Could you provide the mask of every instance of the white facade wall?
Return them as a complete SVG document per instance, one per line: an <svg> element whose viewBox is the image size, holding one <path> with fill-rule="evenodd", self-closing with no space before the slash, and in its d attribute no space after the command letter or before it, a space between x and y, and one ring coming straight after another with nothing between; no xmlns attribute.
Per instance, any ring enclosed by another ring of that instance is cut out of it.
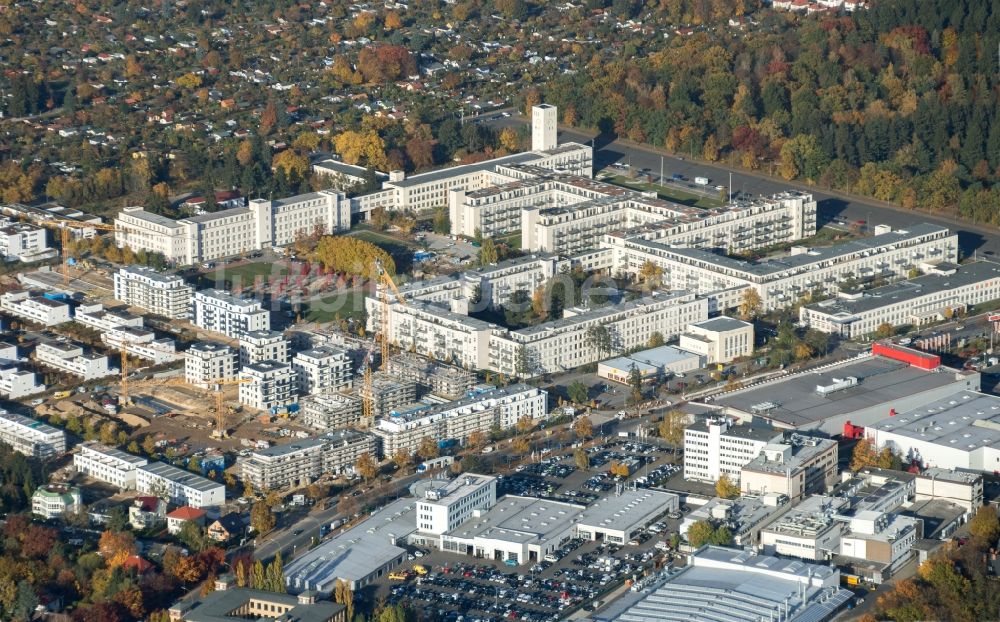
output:
<svg viewBox="0 0 1000 622"><path fill-rule="evenodd" d="M239 401L243 404L261 410L268 410L289 405L297 401L295 390L296 386L295 373L290 365L276 362L265 362L244 366L240 372L240 377L252 380L239 385Z"/></svg>
<svg viewBox="0 0 1000 622"><path fill-rule="evenodd" d="M728 420L712 420L705 421L705 431L699 426L687 427L684 436L684 479L714 483L725 473L733 483L739 483L742 468L759 455L770 439L758 438L748 438L744 436L727 434L731 424Z"/></svg>
<svg viewBox="0 0 1000 622"><path fill-rule="evenodd" d="M97 443L88 442L80 445L79 450L73 457L73 465L77 472L87 476L113 485L124 490L134 489L136 485L136 474L139 467L145 466L148 462L145 458L138 457Z"/></svg>
<svg viewBox="0 0 1000 622"><path fill-rule="evenodd" d="M114 298L132 306L142 308L153 314L173 319L187 319L190 315L190 306L194 288L184 283L182 278L176 275L166 275L147 267L137 266L128 266L120 269L114 276Z"/></svg>
<svg viewBox="0 0 1000 622"><path fill-rule="evenodd" d="M260 301L239 298L222 290L205 290L194 293L192 322L200 328L218 332L233 338L238 338L251 331L270 329L270 313L263 308Z"/></svg>
<svg viewBox="0 0 1000 622"><path fill-rule="evenodd" d="M299 352L292 361L292 367L295 372L298 392L303 395L309 395L320 392L349 388L353 383L352 365L346 351L329 347L322 346L308 351Z"/></svg>
<svg viewBox="0 0 1000 622"><path fill-rule="evenodd" d="M0 254L8 261L32 262L57 256L56 250L49 247L47 241L47 233L44 228L22 223L12 223L4 226L0 224Z"/></svg>
<svg viewBox="0 0 1000 622"><path fill-rule="evenodd" d="M157 462L138 467L136 474L136 489L141 494L161 496L178 505L188 505L196 508L215 507L223 505L225 501L225 489L224 485L162 462Z"/></svg>
<svg viewBox="0 0 1000 622"><path fill-rule="evenodd" d="M184 354L185 360L185 379L190 384L208 389L210 380L223 379L235 379L237 370L237 355L235 350L229 346L207 342L194 343Z"/></svg>
<svg viewBox="0 0 1000 622"><path fill-rule="evenodd" d="M27 292L21 292L8 292L0 296L0 309L5 311L21 319L37 323L47 327L53 326L71 321L69 305L42 297L33 297Z"/></svg>
<svg viewBox="0 0 1000 622"><path fill-rule="evenodd" d="M66 441L64 432L40 421L5 411L0 410L0 441L9 445L16 451L25 455L42 459L47 459L66 452Z"/></svg>
<svg viewBox="0 0 1000 622"><path fill-rule="evenodd" d="M174 340L167 338L157 340L154 331L129 327L115 327L101 334L101 339L108 347L119 349L125 347L126 352L150 361L155 365L172 362L180 359L181 355L176 352Z"/></svg>
<svg viewBox="0 0 1000 622"><path fill-rule="evenodd" d="M541 151L553 149L557 146L557 134L558 110L556 106L545 104L532 106L532 151Z"/></svg>
<svg viewBox="0 0 1000 622"><path fill-rule="evenodd" d="M35 353L36 360L40 363L58 370L79 376L84 380L92 380L104 377L114 373L108 366L108 358L102 355L84 354L83 348L75 346L62 346L58 344L41 343L36 346Z"/></svg>
<svg viewBox="0 0 1000 622"><path fill-rule="evenodd" d="M429 491L425 499L419 499L416 504L417 513L416 518L418 531L440 535L456 528L470 517L475 511L488 509L496 504L497 492L497 480L492 477L476 475L467 475L452 481L445 487L442 495L435 494L436 491Z"/></svg>
<svg viewBox="0 0 1000 622"><path fill-rule="evenodd" d="M135 328L142 328L144 319L140 316L134 316L130 314L104 310L101 304L89 308L81 306L77 308L73 318L78 323L102 332L125 326Z"/></svg>
<svg viewBox="0 0 1000 622"><path fill-rule="evenodd" d="M242 366L269 361L275 361L283 363L289 362L289 344L282 334L276 331L262 330L264 331L253 331L240 336L240 342L239 361Z"/></svg>
<svg viewBox="0 0 1000 622"><path fill-rule="evenodd" d="M0 394L9 399L18 399L30 395L41 392L46 390L46 386L38 382L37 375L29 371L23 371L15 367L9 367L4 369L0 369Z"/></svg>

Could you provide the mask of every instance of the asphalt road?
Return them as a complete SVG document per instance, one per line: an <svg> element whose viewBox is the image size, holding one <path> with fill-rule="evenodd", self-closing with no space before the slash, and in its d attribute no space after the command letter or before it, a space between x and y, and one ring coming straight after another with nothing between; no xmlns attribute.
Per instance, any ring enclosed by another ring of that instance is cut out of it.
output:
<svg viewBox="0 0 1000 622"><path fill-rule="evenodd" d="M819 208L818 227L841 219L850 223L863 220L867 227L883 224L896 228L903 228L917 222L926 222L947 227L958 233L962 258L974 255L1000 258L1000 230L919 212L897 208L875 201L816 188L802 184L728 168L722 163L708 164L680 156L671 156L655 148L624 143L618 140L609 141L589 132L559 128L559 142L595 143L595 171L614 163L628 164L634 169L648 168L655 177L660 174L662 157L664 178L669 179L672 174L678 173L689 179L699 176L710 178L710 188L719 185L729 185L729 176L732 171L732 192L738 196L753 196L768 195L794 188L811 192L817 200ZM495 118L497 113L479 116L480 121L495 127L520 127L528 123L525 118L516 116Z"/></svg>

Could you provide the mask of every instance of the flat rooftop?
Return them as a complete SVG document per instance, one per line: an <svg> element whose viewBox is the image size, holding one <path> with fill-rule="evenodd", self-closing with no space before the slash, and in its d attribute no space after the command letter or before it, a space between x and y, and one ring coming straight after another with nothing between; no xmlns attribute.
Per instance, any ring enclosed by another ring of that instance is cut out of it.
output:
<svg viewBox="0 0 1000 622"><path fill-rule="evenodd" d="M656 518L679 505L679 497L675 494L647 489L627 490L618 495L608 495L588 506L580 515L577 520L578 525L597 528L621 530L627 533L635 529L652 523Z"/></svg>
<svg viewBox="0 0 1000 622"><path fill-rule="evenodd" d="M497 481L496 477L469 473L465 473L460 476L450 480L442 486L430 488L424 491L424 495L419 499L420 503L431 505L449 505L453 500L462 498L485 486Z"/></svg>
<svg viewBox="0 0 1000 622"><path fill-rule="evenodd" d="M96 452L111 459L124 462L136 466L141 466L148 463L147 459L123 451L94 441L81 443L80 447Z"/></svg>
<svg viewBox="0 0 1000 622"><path fill-rule="evenodd" d="M230 589L213 591L191 603L179 603L171 608L184 611L180 618L188 622L232 622L248 619L244 616L233 613L252 600L257 602L268 603L289 609L282 616L275 615L267 619L278 619L289 622L326 622L335 618L345 606L327 601L318 601L312 604L299 604L296 596L268 591L245 588L228 588Z"/></svg>
<svg viewBox="0 0 1000 622"><path fill-rule="evenodd" d="M765 447L765 451L742 468L745 470L766 473L786 473L802 468L803 464L808 462L839 444L835 440L792 434L782 440ZM770 449L777 450L783 450L786 446L791 448L791 457L786 460L769 460L765 452Z"/></svg>
<svg viewBox="0 0 1000 622"><path fill-rule="evenodd" d="M738 330L743 329L748 327L752 327L752 324L736 319L724 316L709 319L701 322L693 323L692 326L708 331L719 332Z"/></svg>
<svg viewBox="0 0 1000 622"><path fill-rule="evenodd" d="M790 427L798 427L821 422L826 419L870 408L884 406L887 412L894 401L955 383L966 373L943 367L929 371L913 367L908 364L879 356L870 356L825 368L820 372L808 371L717 396L712 403L737 411L781 423ZM858 378L858 385L823 395L817 393L816 386L826 386L848 377ZM762 410L754 412L754 406L759 406Z"/></svg>
<svg viewBox="0 0 1000 622"><path fill-rule="evenodd" d="M939 467L931 467L916 476L919 478L930 479L941 481L971 485L976 482L983 479L982 473L977 473L952 469L947 469Z"/></svg>
<svg viewBox="0 0 1000 622"><path fill-rule="evenodd" d="M867 427L899 435L927 443L932 443L960 451L971 451L1000 444L1000 397L969 391L959 391L952 395L918 408L883 419Z"/></svg>
<svg viewBox="0 0 1000 622"><path fill-rule="evenodd" d="M823 313L838 316L850 317L894 304L952 290L990 280L1000 278L1000 264L982 261L958 267L953 274L930 274L864 291L858 298L835 298L808 305L807 308ZM943 304L939 299L926 304L936 310L940 309ZM918 313L923 309L915 308L913 312Z"/></svg>
<svg viewBox="0 0 1000 622"><path fill-rule="evenodd" d="M798 622L822 622L831 618L840 607L853 597L852 593L839 587L839 572L828 566L756 554L729 548L709 546L699 549L684 568L660 574L649 586L638 592L627 592L605 611L593 617L598 620L620 622L759 622L763 620L789 619ZM789 615L785 619L786 606Z"/></svg>
<svg viewBox="0 0 1000 622"><path fill-rule="evenodd" d="M139 469L163 478L175 483L203 492L213 491L224 486L219 483L200 476L163 462L154 462L139 467Z"/></svg>
<svg viewBox="0 0 1000 622"><path fill-rule="evenodd" d="M127 277L130 275L140 276L160 283L169 284L183 283L183 278L175 274L163 273L146 266L127 266L119 269L119 274Z"/></svg>
<svg viewBox="0 0 1000 622"><path fill-rule="evenodd" d="M809 496L777 520L766 527L763 531L785 534L795 536L816 536L837 525L833 516L849 508L850 502L847 498L819 495Z"/></svg>
<svg viewBox="0 0 1000 622"><path fill-rule="evenodd" d="M465 540L476 538L482 538L523 544L538 541L544 541L560 537L571 529L584 506L528 497L507 496L498 500L494 506L478 517L473 517L444 535Z"/></svg>
<svg viewBox="0 0 1000 622"><path fill-rule="evenodd" d="M622 370L629 370L632 364L636 365L640 372L652 371L683 361L691 359L698 359L699 355L683 350L677 347L668 345L641 351L627 356L613 358L601 363L607 366Z"/></svg>

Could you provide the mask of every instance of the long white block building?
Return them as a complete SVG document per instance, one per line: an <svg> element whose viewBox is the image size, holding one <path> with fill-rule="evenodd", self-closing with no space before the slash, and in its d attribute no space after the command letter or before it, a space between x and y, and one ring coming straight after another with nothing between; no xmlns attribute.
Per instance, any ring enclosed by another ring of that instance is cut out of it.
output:
<svg viewBox="0 0 1000 622"><path fill-rule="evenodd" d="M136 488L136 475L139 468L148 464L147 459L95 442L84 442L78 447L78 451L73 455L73 465L77 472L87 476L113 485L125 490L130 490Z"/></svg>
<svg viewBox="0 0 1000 622"><path fill-rule="evenodd" d="M163 462L155 462L138 467L136 473L136 488L139 493L158 496L166 498L172 503L179 505L187 505L198 508L217 507L225 503L225 489L224 485Z"/></svg>
<svg viewBox="0 0 1000 622"><path fill-rule="evenodd" d="M193 288L185 283L179 275L165 274L144 266L129 266L119 269L114 276L114 298L132 306L142 308L153 314L173 319L187 319L190 315L190 308Z"/></svg>
<svg viewBox="0 0 1000 622"><path fill-rule="evenodd" d="M9 313L21 319L37 323L49 327L71 321L69 304L39 296L33 296L27 291L16 291L0 294L0 309Z"/></svg>
<svg viewBox="0 0 1000 622"><path fill-rule="evenodd" d="M307 485L327 473L336 474L353 473L359 457L367 453L374 458L376 454L375 438L371 434L348 429L334 431L309 439L296 440L288 444L253 451L250 456L239 463L243 479L261 491L282 489L286 487Z"/></svg>
<svg viewBox="0 0 1000 622"><path fill-rule="evenodd" d="M210 289L196 292L193 297L192 322L200 328L221 333L233 338L239 338L252 331L270 329L270 315L259 300L241 298L222 290Z"/></svg>
<svg viewBox="0 0 1000 622"><path fill-rule="evenodd" d="M379 440L381 455L388 457L400 451L415 453L424 437L428 437L436 441L453 439L459 442L465 442L470 434L477 431L487 433L495 426L505 430L514 427L520 418L541 419L547 417L547 392L527 385L518 384L501 388L475 389L462 399L437 405L416 404L411 407L397 409L376 421L372 431Z"/></svg>
<svg viewBox="0 0 1000 622"><path fill-rule="evenodd" d="M177 352L174 340L167 338L157 338L154 331L147 329L128 326L119 326L104 332L101 336L102 342L112 348L120 349L124 347L126 352L150 361L155 365L172 362L181 359L181 354Z"/></svg>
<svg viewBox="0 0 1000 622"><path fill-rule="evenodd" d="M861 292L842 292L835 298L800 307L800 321L814 329L848 338L855 338L874 333L885 323L894 327L909 326L917 327L945 319L972 306L1000 298L1000 265L992 262L978 262L961 266L949 264L939 266L927 265L927 274L908 280Z"/></svg>
<svg viewBox="0 0 1000 622"><path fill-rule="evenodd" d="M0 442L8 444L16 451L27 456L44 459L53 457L66 452L66 439L63 431L40 421L23 416L18 414L0 410Z"/></svg>
<svg viewBox="0 0 1000 622"><path fill-rule="evenodd" d="M289 245L301 234L310 234L317 229L330 233L350 229L351 204L343 193L331 191L321 191L278 200L253 199L247 207L239 207L177 220L147 212L141 207L127 207L115 218L116 242L119 246L163 253L169 262L181 265L245 254L253 251Z"/></svg>
<svg viewBox="0 0 1000 622"><path fill-rule="evenodd" d="M85 353L82 347L55 342L51 343L39 343L35 349L35 357L38 362L44 365L61 371L79 376L86 381L100 378L116 373L108 365L108 360L107 356L90 353Z"/></svg>
<svg viewBox="0 0 1000 622"><path fill-rule="evenodd" d="M108 331L118 327L125 327L142 328L144 323L143 317L134 315L122 310L105 310L102 304L81 305L76 308L73 318L76 322L99 331Z"/></svg>

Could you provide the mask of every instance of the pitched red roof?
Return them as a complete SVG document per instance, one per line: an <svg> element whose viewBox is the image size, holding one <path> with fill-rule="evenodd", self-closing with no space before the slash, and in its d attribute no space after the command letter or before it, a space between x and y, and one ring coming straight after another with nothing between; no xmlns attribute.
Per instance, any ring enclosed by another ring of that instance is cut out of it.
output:
<svg viewBox="0 0 1000 622"><path fill-rule="evenodd" d="M136 555L128 557L122 564L123 569L133 569L139 574L143 574L153 569L153 564L142 558Z"/></svg>
<svg viewBox="0 0 1000 622"><path fill-rule="evenodd" d="M202 517L206 514L205 510L188 506L183 506L167 514L167 518L171 518L181 520L195 520Z"/></svg>

